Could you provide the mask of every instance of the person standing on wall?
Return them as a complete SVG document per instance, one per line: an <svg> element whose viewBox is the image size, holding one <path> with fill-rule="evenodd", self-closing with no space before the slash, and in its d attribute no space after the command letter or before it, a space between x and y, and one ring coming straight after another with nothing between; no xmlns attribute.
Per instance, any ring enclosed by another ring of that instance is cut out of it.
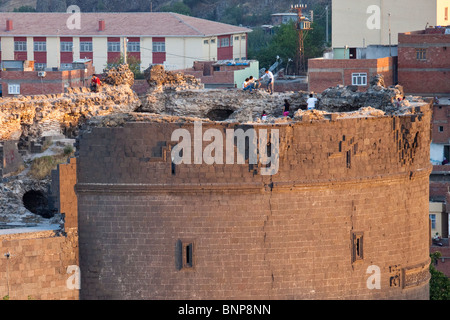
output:
<svg viewBox="0 0 450 320"><path fill-rule="evenodd" d="M273 94L274 86L274 76L272 72L268 70L266 70L265 73L259 80L266 80L267 78L267 91L270 92L271 96Z"/></svg>
<svg viewBox="0 0 450 320"><path fill-rule="evenodd" d="M312 92L309 96L309 98L307 100L307 110L311 110L315 109L315 105L318 100L316 97L315 98Z"/></svg>
<svg viewBox="0 0 450 320"><path fill-rule="evenodd" d="M287 99L284 99L284 107L283 116L285 117L289 116L290 110L290 105Z"/></svg>

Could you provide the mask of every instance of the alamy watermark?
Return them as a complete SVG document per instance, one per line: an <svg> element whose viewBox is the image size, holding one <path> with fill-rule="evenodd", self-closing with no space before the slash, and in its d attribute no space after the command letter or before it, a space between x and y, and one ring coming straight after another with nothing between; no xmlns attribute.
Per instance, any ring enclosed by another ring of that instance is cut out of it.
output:
<svg viewBox="0 0 450 320"><path fill-rule="evenodd" d="M377 30L381 29L381 10L379 6L377 5L370 5L367 9L366 13L371 15L367 18L366 24L368 29L373 30Z"/></svg>
<svg viewBox="0 0 450 320"><path fill-rule="evenodd" d="M66 25L68 29L72 30L77 29L77 30L81 29L81 11L78 5L71 5L67 8L66 12L68 13L72 13L68 19L66 21Z"/></svg>
<svg viewBox="0 0 450 320"><path fill-rule="evenodd" d="M179 141L173 148L171 153L172 161L175 165L182 164L235 164L235 141L236 143L236 164L246 164L246 157L248 160L248 164L261 164L260 175L273 175L278 172L279 164L279 152L280 138L278 129L270 129L270 137L267 129L258 129L250 128L244 131L242 128L236 129L226 129L225 138L221 130L212 128L208 129L203 133L201 122L196 121L194 124L194 136L192 140L191 133L186 129L175 129L171 136L171 141ZM211 142L206 146L203 150L203 142ZM193 158L192 155L192 141L193 143ZM226 152L224 153L224 144Z"/></svg>
<svg viewBox="0 0 450 320"><path fill-rule="evenodd" d="M80 280L81 275L79 266L75 265L69 265L67 269L67 274L71 275L67 278L66 282L66 286L69 290L73 290L77 289L78 291L81 287Z"/></svg>

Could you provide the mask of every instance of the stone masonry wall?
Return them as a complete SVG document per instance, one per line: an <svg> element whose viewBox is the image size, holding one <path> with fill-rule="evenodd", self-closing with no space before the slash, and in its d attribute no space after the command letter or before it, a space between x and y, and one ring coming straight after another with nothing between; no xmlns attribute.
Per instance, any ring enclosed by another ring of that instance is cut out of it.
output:
<svg viewBox="0 0 450 320"><path fill-rule="evenodd" d="M23 163L22 158L18 151L17 141L3 141L0 145L0 177L14 172L18 170Z"/></svg>
<svg viewBox="0 0 450 320"><path fill-rule="evenodd" d="M176 128L188 129L194 142L194 124L184 118L172 122L150 117L110 127L92 127L80 137L77 164L77 191L79 214L80 268L83 286L80 293L82 299L428 299L429 261L428 194L430 127L431 112L428 105L422 105L412 114L399 116L361 117L339 119L326 117L318 121L307 120L282 124L247 124L212 122L204 123L202 129L254 129L280 130L279 169L275 175L261 175L261 164L172 164L171 159L171 136ZM379 289L368 288L368 279L374 266L379 268ZM211 142L203 142L204 149Z"/></svg>
<svg viewBox="0 0 450 320"><path fill-rule="evenodd" d="M65 214L64 230L55 230L7 233L0 233L0 300L8 295L10 300L79 300L79 264L76 196L74 190L76 179L76 162L74 158L67 164L60 164L53 174L52 188L54 193L57 194L58 212Z"/></svg>
<svg viewBox="0 0 450 320"><path fill-rule="evenodd" d="M0 235L0 297L9 296L9 300L79 300L79 290L67 286L67 282L73 274L69 272L69 266L78 266L77 248L78 244L76 232L69 232L65 235L59 235L52 231L37 232ZM9 258L5 255L9 253Z"/></svg>

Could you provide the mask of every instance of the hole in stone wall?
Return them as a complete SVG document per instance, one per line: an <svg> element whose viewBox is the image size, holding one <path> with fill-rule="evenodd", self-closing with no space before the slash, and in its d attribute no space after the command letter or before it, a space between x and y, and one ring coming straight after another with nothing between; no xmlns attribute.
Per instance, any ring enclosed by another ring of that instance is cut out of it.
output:
<svg viewBox="0 0 450 320"><path fill-rule="evenodd" d="M41 191L31 190L24 194L22 200L25 207L27 209L33 213L41 216L44 218L50 218L54 216L54 213L50 210L49 206L48 199Z"/></svg>
<svg viewBox="0 0 450 320"><path fill-rule="evenodd" d="M230 109L211 109L206 115L206 117L213 121L222 121L227 120L234 111Z"/></svg>

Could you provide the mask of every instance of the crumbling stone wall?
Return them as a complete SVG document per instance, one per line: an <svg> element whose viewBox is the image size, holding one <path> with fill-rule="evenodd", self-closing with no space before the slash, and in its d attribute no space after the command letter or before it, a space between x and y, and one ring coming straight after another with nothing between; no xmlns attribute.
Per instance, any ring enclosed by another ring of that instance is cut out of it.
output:
<svg viewBox="0 0 450 320"><path fill-rule="evenodd" d="M329 113L317 121L307 117L285 123L242 123L204 121L202 130L255 129L280 130L279 169L275 175L261 175L261 164L173 164L171 157L171 136L175 129L187 129L194 143L194 119L145 115L129 115L115 121L97 121L80 136L77 164L77 186L82 286L80 298L88 299L428 299L429 262L428 193L431 106L424 104L406 115L359 116L339 118ZM373 265L379 268L379 289L368 285ZM211 142L202 141L202 151Z"/></svg>
<svg viewBox="0 0 450 320"><path fill-rule="evenodd" d="M23 230L17 231L13 229L0 231L0 299L21 300L78 300L80 287L79 276L79 264L77 214L77 200L74 189L76 181L76 161L73 157L69 163L59 165L57 170L53 171L52 190L56 196L57 208L57 213L60 218L63 213L63 221L61 221L61 227L54 230L38 231ZM3 203L0 200L0 212L4 213L11 209L13 203L11 194L17 194L16 190L10 190L7 195L11 198L9 203L2 207ZM38 190L38 186L34 185L33 189ZM35 184L44 183L35 181ZM2 222L4 217L0 216Z"/></svg>
<svg viewBox="0 0 450 320"><path fill-rule="evenodd" d="M23 161L18 151L17 141L3 141L0 145L0 178L5 175L13 173L17 171L23 165Z"/></svg>
<svg viewBox="0 0 450 320"><path fill-rule="evenodd" d="M88 88L69 88L67 93L47 95L24 96L0 99L0 140L19 140L20 138L37 139L48 133L57 134L64 134L68 136L75 136L79 126L87 119L96 115L104 115L112 113L134 111L140 104L140 100L130 87L128 68L120 68L109 71L107 83L103 85L98 93L91 92Z"/></svg>

